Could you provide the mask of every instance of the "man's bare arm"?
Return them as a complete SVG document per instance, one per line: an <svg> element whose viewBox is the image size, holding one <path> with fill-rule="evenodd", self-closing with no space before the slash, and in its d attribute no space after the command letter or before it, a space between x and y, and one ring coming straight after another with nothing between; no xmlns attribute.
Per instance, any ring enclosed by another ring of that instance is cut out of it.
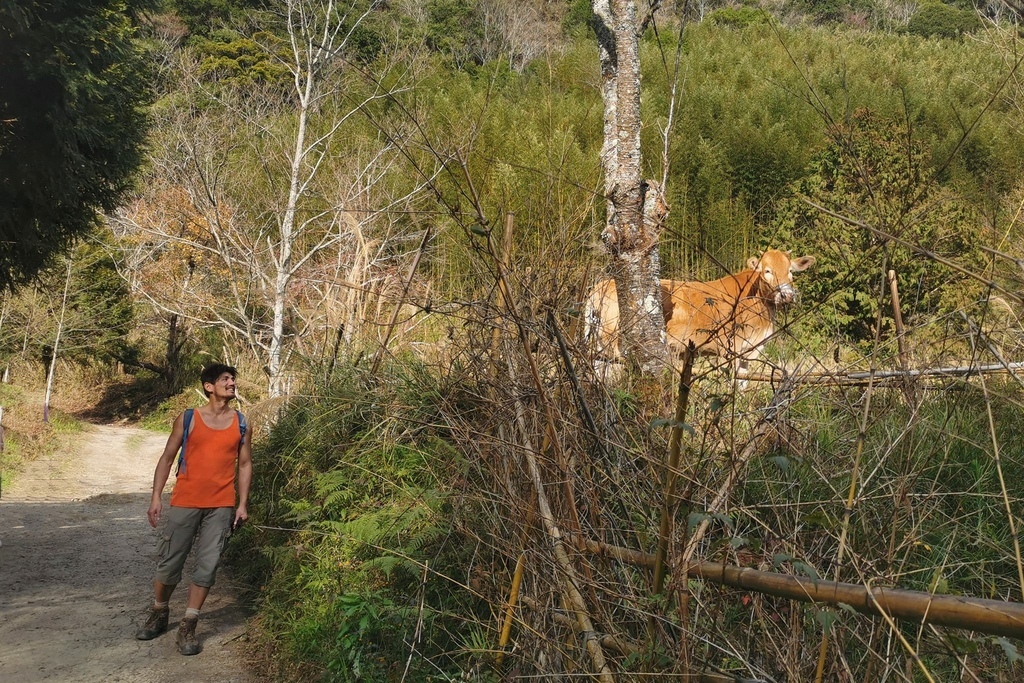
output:
<svg viewBox="0 0 1024 683"><path fill-rule="evenodd" d="M154 475L151 503L148 512L148 516L151 526L156 527L160 519L162 508L161 496L170 474L171 467L176 455L179 451L183 440L184 431L182 414L176 418L164 449L157 463Z"/></svg>
<svg viewBox="0 0 1024 683"><path fill-rule="evenodd" d="M239 450L238 463L238 478L237 482L238 492L238 506L236 510L233 527L238 527L248 519L247 505L252 477L251 432L246 434L245 439Z"/></svg>

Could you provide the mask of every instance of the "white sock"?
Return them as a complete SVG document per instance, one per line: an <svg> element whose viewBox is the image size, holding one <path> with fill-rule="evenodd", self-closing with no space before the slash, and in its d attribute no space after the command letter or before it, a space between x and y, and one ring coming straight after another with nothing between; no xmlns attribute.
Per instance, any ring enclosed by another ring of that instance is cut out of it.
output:
<svg viewBox="0 0 1024 683"><path fill-rule="evenodd" d="M192 608L186 608L185 618L198 618L200 614L200 609Z"/></svg>
<svg viewBox="0 0 1024 683"><path fill-rule="evenodd" d="M163 602L158 602L154 601L153 609L157 610L161 610L167 608L168 604L168 602L167 601Z"/></svg>

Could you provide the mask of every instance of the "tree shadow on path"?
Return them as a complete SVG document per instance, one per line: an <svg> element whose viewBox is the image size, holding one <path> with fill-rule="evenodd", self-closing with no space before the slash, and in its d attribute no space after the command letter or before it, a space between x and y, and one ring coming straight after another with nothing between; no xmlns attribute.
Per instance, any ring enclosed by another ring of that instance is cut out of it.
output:
<svg viewBox="0 0 1024 683"><path fill-rule="evenodd" d="M108 494L71 502L40 502L0 499L0 662L0 680L27 683L38 681L153 683L244 683L252 679L244 667L242 650L246 628L246 613L235 601L229 573L222 569L204 609L197 635L205 649L196 657L181 657L175 647L174 626L183 615L188 569L183 584L171 599L171 631L153 641L136 641L133 635L150 602L156 533L147 522L148 491L129 494Z"/></svg>

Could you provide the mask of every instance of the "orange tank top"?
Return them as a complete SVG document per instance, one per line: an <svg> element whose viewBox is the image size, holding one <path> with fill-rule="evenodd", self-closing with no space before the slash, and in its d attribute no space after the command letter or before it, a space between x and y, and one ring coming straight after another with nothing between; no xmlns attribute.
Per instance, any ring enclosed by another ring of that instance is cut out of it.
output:
<svg viewBox="0 0 1024 683"><path fill-rule="evenodd" d="M171 506L190 508L234 507L235 503L235 472L241 437L238 424L238 415L234 415L230 426L223 429L212 429L204 423L199 410L195 410L186 448L187 467L177 477L170 501Z"/></svg>

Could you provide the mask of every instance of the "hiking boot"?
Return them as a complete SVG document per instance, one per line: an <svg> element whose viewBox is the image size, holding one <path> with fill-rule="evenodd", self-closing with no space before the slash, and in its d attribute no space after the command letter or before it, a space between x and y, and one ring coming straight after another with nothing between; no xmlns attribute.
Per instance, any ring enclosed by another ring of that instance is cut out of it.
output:
<svg viewBox="0 0 1024 683"><path fill-rule="evenodd" d="M185 655L197 655L200 651L200 647L195 632L198 621L198 617L186 617L181 622L177 634L177 647L180 654Z"/></svg>
<svg viewBox="0 0 1024 683"><path fill-rule="evenodd" d="M155 638L165 632L168 626L169 608L165 607L161 609L155 608L151 608L147 619L145 623L136 633L136 638L140 640L150 640Z"/></svg>

